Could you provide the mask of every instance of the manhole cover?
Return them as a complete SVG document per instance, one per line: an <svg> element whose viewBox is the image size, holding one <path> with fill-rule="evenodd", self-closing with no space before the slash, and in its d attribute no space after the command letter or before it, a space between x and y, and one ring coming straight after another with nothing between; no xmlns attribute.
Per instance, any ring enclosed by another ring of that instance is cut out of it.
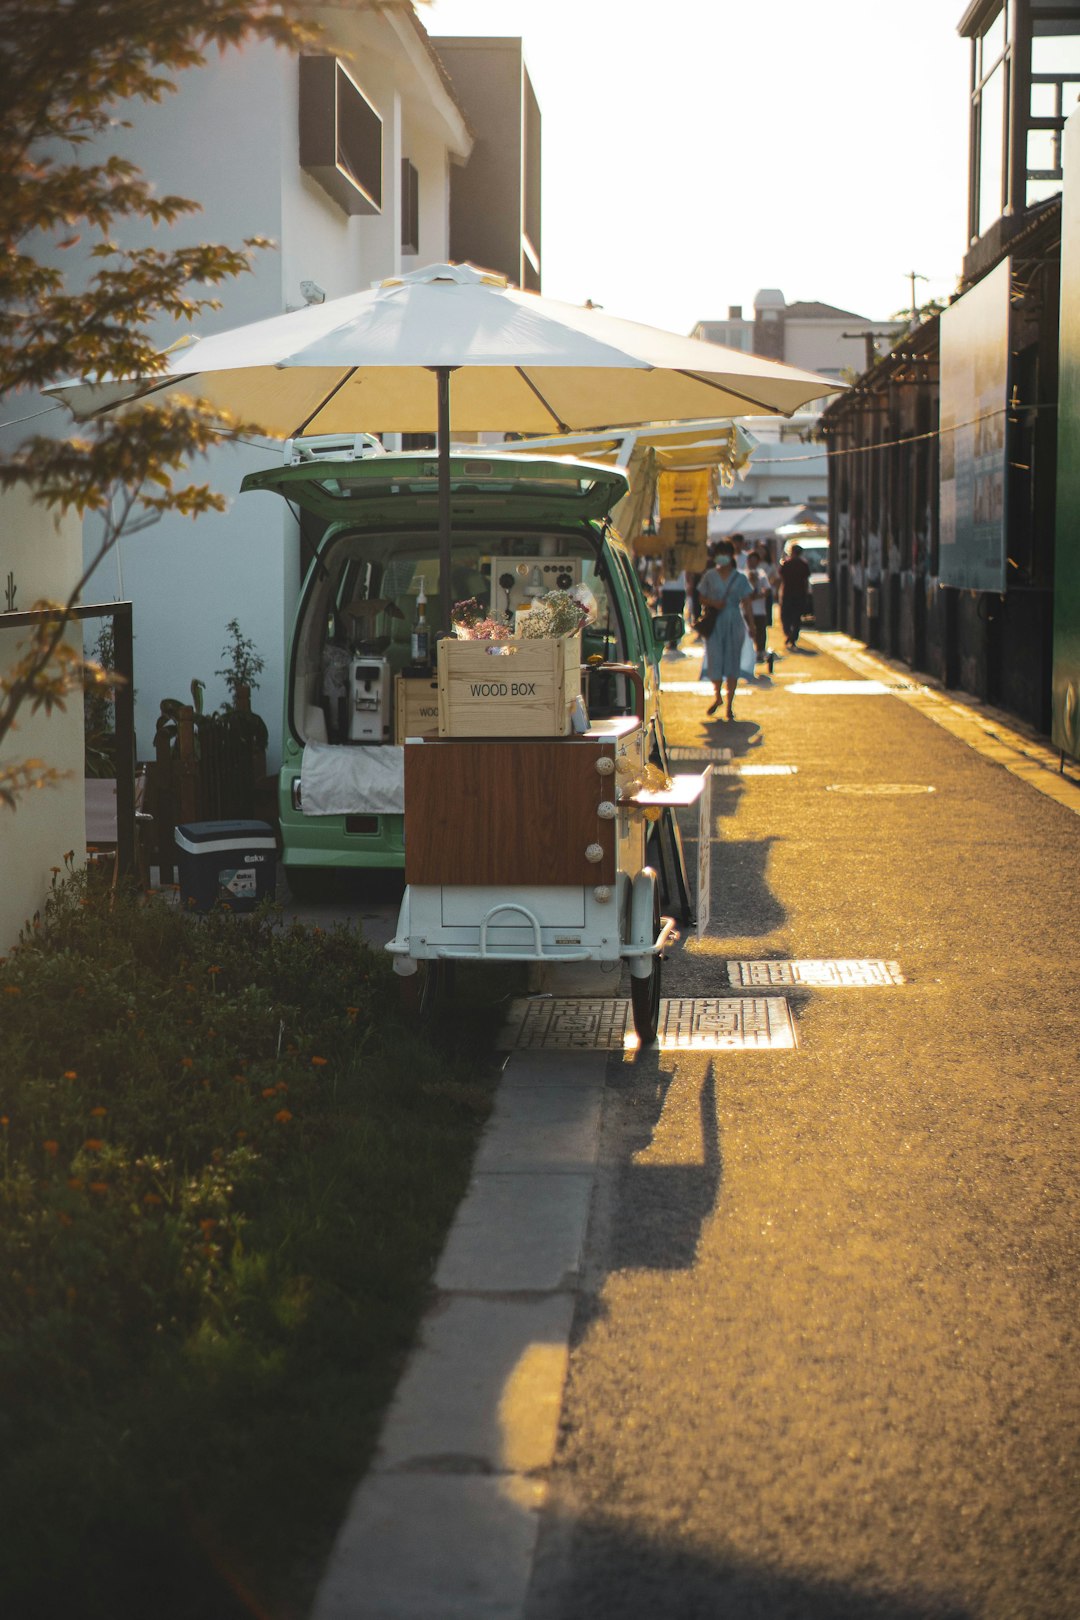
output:
<svg viewBox="0 0 1080 1620"><path fill-rule="evenodd" d="M797 1045L794 1025L787 1002L782 997L727 997L715 999L668 999L662 1001L657 1041L661 1049L725 1050L794 1049Z"/></svg>
<svg viewBox="0 0 1080 1620"><path fill-rule="evenodd" d="M752 961L727 961L728 978L733 989L803 987L822 988L897 985L906 982L896 961L866 959L838 959L834 960Z"/></svg>
<svg viewBox="0 0 1080 1620"><path fill-rule="evenodd" d="M699 747L669 746L667 753L669 762L725 762L732 760L733 752L731 748L703 746Z"/></svg>
<svg viewBox="0 0 1080 1620"><path fill-rule="evenodd" d="M720 1050L795 1049L797 1042L788 1004L779 996L669 999L661 1000L657 1044L663 1050ZM586 998L575 1000L554 998L513 1002L498 1044L501 1049L583 1050L624 1050L638 1047L629 1000Z"/></svg>
<svg viewBox="0 0 1080 1620"><path fill-rule="evenodd" d="M627 1030L633 1033L630 1002L618 999L585 998L579 999L542 998L535 1000L519 1000L511 1003L509 1015L498 1043L501 1048L532 1048L594 1050L622 1049L626 1043Z"/></svg>
<svg viewBox="0 0 1080 1620"><path fill-rule="evenodd" d="M928 794L934 794L936 790L935 786L913 783L838 783L826 785L826 791L842 794L864 796L906 796Z"/></svg>

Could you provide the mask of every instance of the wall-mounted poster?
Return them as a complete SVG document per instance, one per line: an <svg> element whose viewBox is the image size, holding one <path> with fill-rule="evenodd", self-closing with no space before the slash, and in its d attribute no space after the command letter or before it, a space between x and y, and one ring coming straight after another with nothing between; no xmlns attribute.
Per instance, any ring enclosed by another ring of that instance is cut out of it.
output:
<svg viewBox="0 0 1080 1620"><path fill-rule="evenodd" d="M1011 261L1007 259L961 298L942 312L940 326L940 584L983 591L1004 592L1006 577L1006 418L1008 392Z"/></svg>

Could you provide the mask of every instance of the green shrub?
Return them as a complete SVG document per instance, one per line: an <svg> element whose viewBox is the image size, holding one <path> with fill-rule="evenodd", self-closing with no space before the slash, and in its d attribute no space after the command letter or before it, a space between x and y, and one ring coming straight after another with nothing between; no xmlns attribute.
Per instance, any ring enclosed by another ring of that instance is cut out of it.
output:
<svg viewBox="0 0 1080 1620"><path fill-rule="evenodd" d="M462 1191L494 1083L474 1045L484 1029L475 1009L466 1020L472 1047L457 1054L396 1023L390 962L345 927L329 933L285 924L272 908L250 917L185 915L155 898L93 893L82 877L57 877L44 917L0 967L0 1039L5 1056L0 1111L0 1510L15 1552L5 1573L6 1605L23 1620L63 1612L176 1620L233 1614L235 1582L300 1608L368 1453L425 1300L433 1265ZM145 1590L131 1561L136 1547L151 1548L159 1566Z"/></svg>

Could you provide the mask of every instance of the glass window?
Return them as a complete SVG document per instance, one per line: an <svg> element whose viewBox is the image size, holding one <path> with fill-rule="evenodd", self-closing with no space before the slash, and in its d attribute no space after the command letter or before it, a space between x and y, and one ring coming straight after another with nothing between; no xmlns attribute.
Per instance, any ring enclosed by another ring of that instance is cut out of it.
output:
<svg viewBox="0 0 1080 1620"><path fill-rule="evenodd" d="M1052 84L1031 84L1030 111L1033 117L1044 118L1057 118L1057 93L1056 86Z"/></svg>
<svg viewBox="0 0 1080 1620"><path fill-rule="evenodd" d="M992 74L981 95L980 150L977 232L981 235L1002 215L1004 201L1003 194L1003 147L1005 123L1005 94L1006 76L1003 63Z"/></svg>
<svg viewBox="0 0 1080 1620"><path fill-rule="evenodd" d="M1031 52L1031 71L1037 74L1080 74L1080 35L1037 36L1032 39Z"/></svg>
<svg viewBox="0 0 1080 1620"><path fill-rule="evenodd" d="M1000 9L991 23L985 28L980 42L981 50L981 77L985 77L1002 55L1006 41L1006 19L1004 9Z"/></svg>
<svg viewBox="0 0 1080 1620"><path fill-rule="evenodd" d="M1058 170L1060 166L1059 139L1056 132L1047 130L1033 130L1028 132L1026 168L1029 172Z"/></svg>

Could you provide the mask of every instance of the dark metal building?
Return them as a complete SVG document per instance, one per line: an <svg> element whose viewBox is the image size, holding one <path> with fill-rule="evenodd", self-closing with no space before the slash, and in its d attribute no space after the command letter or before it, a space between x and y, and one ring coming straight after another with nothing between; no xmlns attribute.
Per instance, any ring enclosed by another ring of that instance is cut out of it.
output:
<svg viewBox="0 0 1080 1620"><path fill-rule="evenodd" d="M971 40L969 244L958 294L947 309L925 321L823 413L821 429L828 446L834 623L842 629L959 689L1001 706L1048 733L1051 726L1062 168L1062 131L1080 92L1080 0L975 0L962 17L959 31Z"/></svg>

